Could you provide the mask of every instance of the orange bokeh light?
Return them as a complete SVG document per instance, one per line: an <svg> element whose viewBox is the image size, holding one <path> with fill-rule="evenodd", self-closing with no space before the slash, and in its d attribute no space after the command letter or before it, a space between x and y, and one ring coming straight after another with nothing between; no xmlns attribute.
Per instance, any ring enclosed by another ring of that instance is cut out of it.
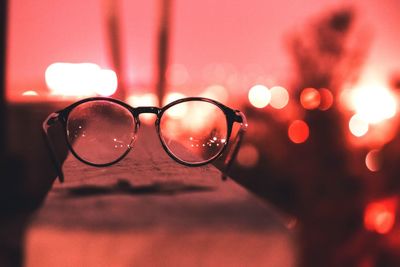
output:
<svg viewBox="0 0 400 267"><path fill-rule="evenodd" d="M304 142L308 139L309 135L309 128L306 122L305 122L301 120L294 120L290 125L288 129L288 135L290 140L294 143L299 144Z"/></svg>
<svg viewBox="0 0 400 267"><path fill-rule="evenodd" d="M242 147L241 148L238 153L237 158L238 163L243 167L249 168L253 167L258 163L259 157L259 153L257 149L254 145L248 144L247 144Z"/></svg>
<svg viewBox="0 0 400 267"><path fill-rule="evenodd" d="M396 218L397 200L396 196L378 201L372 202L367 205L364 212L364 225L366 229L370 231L374 231L380 234L385 234L389 233L392 229L395 223Z"/></svg>
<svg viewBox="0 0 400 267"><path fill-rule="evenodd" d="M375 150L371 150L366 156L365 161L366 166L371 172L375 172L380 170L381 166L381 160L379 152L379 150L373 149Z"/></svg>
<svg viewBox="0 0 400 267"><path fill-rule="evenodd" d="M332 93L329 89L323 88L322 87L319 91L321 100L320 103L319 109L324 111L330 109L333 104L334 98Z"/></svg>
<svg viewBox="0 0 400 267"><path fill-rule="evenodd" d="M318 108L321 102L321 96L319 92L314 88L306 88L301 92L300 97L300 102L302 106L306 109L311 110Z"/></svg>

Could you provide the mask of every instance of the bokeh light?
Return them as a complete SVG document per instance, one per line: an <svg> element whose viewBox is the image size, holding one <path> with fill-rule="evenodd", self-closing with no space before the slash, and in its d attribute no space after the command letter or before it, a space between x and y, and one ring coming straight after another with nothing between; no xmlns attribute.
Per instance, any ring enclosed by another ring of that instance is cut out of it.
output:
<svg viewBox="0 0 400 267"><path fill-rule="evenodd" d="M338 105L341 110L348 110L355 111L353 97L353 90L351 90L350 88L346 88L339 92L336 101Z"/></svg>
<svg viewBox="0 0 400 267"><path fill-rule="evenodd" d="M294 143L298 144L303 143L308 139L309 135L309 127L306 122L305 122L301 120L294 120L290 125L288 129L288 135L290 140Z"/></svg>
<svg viewBox="0 0 400 267"><path fill-rule="evenodd" d="M290 217L285 223L285 227L286 225L287 229L291 230L295 229L298 225L299 223L297 218L295 217Z"/></svg>
<svg viewBox="0 0 400 267"><path fill-rule="evenodd" d="M37 96L39 95L36 91L32 90L27 90L29 91L24 91L22 94L22 96Z"/></svg>
<svg viewBox="0 0 400 267"><path fill-rule="evenodd" d="M382 200L373 202L368 204L365 209L364 214L364 225L367 230L376 232L380 234L385 234L389 233L392 229L395 223L396 218L397 200L394 196L393 198L389 198Z"/></svg>
<svg viewBox="0 0 400 267"><path fill-rule="evenodd" d="M200 96L216 100L222 103L226 103L228 100L228 93L227 89L223 86L221 85L215 84L207 87L200 95Z"/></svg>
<svg viewBox="0 0 400 267"><path fill-rule="evenodd" d="M363 136L368 132L369 128L369 123L364 120L357 114L354 114L351 118L349 122L349 127L350 131L354 136L359 137Z"/></svg>
<svg viewBox="0 0 400 267"><path fill-rule="evenodd" d="M180 105L168 112L168 115L175 118L180 118L184 117L187 111L187 105ZM163 100L163 106L175 101L186 97L184 94L176 92L171 92L166 95Z"/></svg>
<svg viewBox="0 0 400 267"><path fill-rule="evenodd" d="M395 114L397 110L397 103L395 98L393 94L387 89L383 87L376 86L374 87L364 87L354 90L351 98L353 107L357 114L359 114L360 118L369 123L375 124L380 122L386 119L392 118Z"/></svg>
<svg viewBox="0 0 400 267"><path fill-rule="evenodd" d="M179 99L187 97L184 94L176 92L172 92L167 94L166 95L163 99L162 104L163 102L163 106L164 106L170 103Z"/></svg>
<svg viewBox="0 0 400 267"><path fill-rule="evenodd" d="M257 149L254 145L250 144L244 144L240 149L237 156L237 160L238 164L242 166L242 167L249 168L256 166L259 160L259 153Z"/></svg>
<svg viewBox="0 0 400 267"><path fill-rule="evenodd" d="M96 85L94 88L95 93L96 93L101 96L105 96L105 97L113 95L116 91L118 86L118 81L116 73L114 71L107 69L100 69L97 74L97 80Z"/></svg>
<svg viewBox="0 0 400 267"><path fill-rule="evenodd" d="M271 97L270 104L273 108L277 109L281 109L285 107L288 104L289 100L289 95L288 91L284 88L280 86L275 86L270 89Z"/></svg>
<svg viewBox="0 0 400 267"><path fill-rule="evenodd" d="M333 94L332 93L329 89L323 88L322 87L319 91L321 100L320 102L319 109L324 111L329 109L332 107L334 100Z"/></svg>
<svg viewBox="0 0 400 267"><path fill-rule="evenodd" d="M147 94L139 95L132 95L127 98L127 103L133 107L146 106L157 106L157 101L158 103L157 96L153 93L145 93Z"/></svg>
<svg viewBox="0 0 400 267"><path fill-rule="evenodd" d="M366 167L372 172L376 172L380 170L381 168L381 162L380 151L376 149L369 151L366 156L365 161Z"/></svg>
<svg viewBox="0 0 400 267"><path fill-rule="evenodd" d="M126 102L130 105L134 107L145 106L157 106L158 102L158 100L157 96L153 93L145 93L147 94L139 95L132 95L128 97ZM154 119L154 114L141 114L140 117L140 121L145 123L146 124L150 124Z"/></svg>
<svg viewBox="0 0 400 267"><path fill-rule="evenodd" d="M45 80L48 87L53 95L70 96L92 96L94 95L109 96L115 93L118 85L117 77L114 71L105 69L101 69L98 65L91 63L63 63L54 63L47 67L45 74Z"/></svg>
<svg viewBox="0 0 400 267"><path fill-rule="evenodd" d="M318 108L321 102L321 96L319 92L314 88L307 88L303 89L300 95L300 102L302 106L306 109L311 110Z"/></svg>
<svg viewBox="0 0 400 267"><path fill-rule="evenodd" d="M262 108L266 107L269 103L271 99L271 93L269 89L265 86L263 85L254 85L256 86L251 87L248 94L248 98L250 102L254 107L258 108Z"/></svg>

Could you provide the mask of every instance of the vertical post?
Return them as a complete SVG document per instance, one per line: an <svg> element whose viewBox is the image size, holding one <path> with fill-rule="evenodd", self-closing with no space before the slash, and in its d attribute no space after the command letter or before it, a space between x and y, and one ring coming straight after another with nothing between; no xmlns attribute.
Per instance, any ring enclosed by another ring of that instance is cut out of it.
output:
<svg viewBox="0 0 400 267"><path fill-rule="evenodd" d="M158 32L158 41L157 74L157 95L160 107L162 105L162 101L164 97L166 89L166 73L168 65L169 38L170 21L171 5L171 0L160 0L161 4L160 5L160 18Z"/></svg>
<svg viewBox="0 0 400 267"><path fill-rule="evenodd" d="M5 91L6 83L6 53L7 31L7 11L8 6L7 4L7 0L2 0L0 3L0 63L0 121L0 158L3 158L6 150L6 144L5 140L6 136L6 124L5 122L6 118L5 114L6 110L6 95Z"/></svg>
<svg viewBox="0 0 400 267"><path fill-rule="evenodd" d="M118 78L118 87L117 92L112 96L121 100L125 100L126 96L126 82L125 75L123 67L123 54L121 35L119 7L119 0L105 0L104 5L104 12L106 21L106 25L107 41L108 42L111 59L111 62L116 73Z"/></svg>

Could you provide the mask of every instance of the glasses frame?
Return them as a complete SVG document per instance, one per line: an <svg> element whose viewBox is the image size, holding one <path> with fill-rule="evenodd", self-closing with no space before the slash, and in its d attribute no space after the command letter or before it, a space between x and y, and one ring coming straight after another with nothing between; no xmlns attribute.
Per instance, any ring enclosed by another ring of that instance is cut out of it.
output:
<svg viewBox="0 0 400 267"><path fill-rule="evenodd" d="M64 182L64 177L61 164L56 155L55 149L48 134L48 129L57 122L61 123L64 131L64 135L66 142L68 148L74 156L80 161L88 165L96 167L107 167L117 163L123 159L130 151L136 138L139 129L141 125L139 115L144 114L155 114L157 117L155 121L156 131L162 146L166 153L175 161L183 165L193 167L202 166L210 163L221 156L226 150L229 145L234 123L240 123L241 126L224 161L225 169L222 173L222 177L225 181L229 169L237 153L247 127L247 120L245 116L241 111L232 109L217 101L208 98L200 97L189 97L176 100L161 108L153 106L149 106L133 107L126 103L117 99L106 97L90 97L78 101L57 112L51 113L43 123L43 132L49 151L58 174L59 181ZM128 149L119 157L111 162L102 164L98 164L85 160L76 153L68 139L68 132L67 125L69 116L75 108L82 104L96 101L107 101L121 106L128 110L133 116L135 123L135 129L133 142L128 145ZM160 128L160 124L163 114L170 108L178 104L193 101L200 101L210 103L218 107L224 114L226 118L227 134L226 141L222 149L215 155L209 159L199 162L194 163L185 161L179 158L173 154L163 140Z"/></svg>

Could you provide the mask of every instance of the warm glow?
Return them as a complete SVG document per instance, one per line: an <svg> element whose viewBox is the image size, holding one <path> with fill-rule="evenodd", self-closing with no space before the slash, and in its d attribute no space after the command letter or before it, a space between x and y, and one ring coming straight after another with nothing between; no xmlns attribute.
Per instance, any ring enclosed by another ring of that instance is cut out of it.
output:
<svg viewBox="0 0 400 267"><path fill-rule="evenodd" d="M109 96L113 95L116 91L118 86L118 82L116 74L114 71L107 69L100 69L97 74L98 78L97 83L94 89L97 94L101 96Z"/></svg>
<svg viewBox="0 0 400 267"><path fill-rule="evenodd" d="M368 122L364 121L358 114L356 114L352 116L349 122L349 127L350 131L354 136L359 137L360 137L364 135L368 132L369 128L369 126Z"/></svg>
<svg viewBox="0 0 400 267"><path fill-rule="evenodd" d="M114 71L105 69L101 69L98 65L91 63L53 63L46 69L45 76L46 83L48 87L53 95L70 96L92 96L94 95L109 96L115 93L118 84L117 77Z"/></svg>
<svg viewBox="0 0 400 267"><path fill-rule="evenodd" d="M300 98L300 102L302 106L306 109L310 110L318 108L321 102L321 96L319 92L314 88L305 88L301 93Z"/></svg>
<svg viewBox="0 0 400 267"><path fill-rule="evenodd" d="M208 86L205 90L200 96L216 100L222 103L226 103L228 100L228 92L226 88L224 86L220 85L210 85L212 86Z"/></svg>
<svg viewBox="0 0 400 267"><path fill-rule="evenodd" d="M271 99L271 93L269 89L266 86L262 85L255 85L249 90L248 97L249 100L252 105L257 108L262 108L266 107L269 103Z"/></svg>
<svg viewBox="0 0 400 267"><path fill-rule="evenodd" d="M179 99L185 98L186 96L184 94L176 92L170 92L172 93L168 93L164 98L162 102L164 106L170 103Z"/></svg>
<svg viewBox="0 0 400 267"><path fill-rule="evenodd" d="M329 89L323 88L319 90L320 95L321 99L321 100L320 104L319 109L324 111L330 109L333 104L334 99L333 96L332 92Z"/></svg>
<svg viewBox="0 0 400 267"><path fill-rule="evenodd" d="M290 125L288 129L288 135L290 139L292 142L297 144L305 142L308 139L309 135L309 128L306 122L305 122L301 120L294 120Z"/></svg>
<svg viewBox="0 0 400 267"><path fill-rule="evenodd" d="M185 116L187 112L187 105L179 105L168 113L168 115L174 118L181 118ZM169 93L164 97L163 102L163 104L164 106L172 102L186 97L184 94L175 92L171 92L173 93Z"/></svg>
<svg viewBox="0 0 400 267"><path fill-rule="evenodd" d="M38 93L37 92L32 90L29 90L24 92L23 91L22 96L38 96Z"/></svg>
<svg viewBox="0 0 400 267"><path fill-rule="evenodd" d="M355 111L354 105L353 102L353 90L346 88L347 89L343 89L339 94L337 98L337 102L339 107L344 110L348 110Z"/></svg>
<svg viewBox="0 0 400 267"><path fill-rule="evenodd" d="M379 150L372 150L366 155L365 162L366 166L371 172L375 172L380 170L381 166L381 160L379 152Z"/></svg>
<svg viewBox="0 0 400 267"><path fill-rule="evenodd" d="M127 102L128 104L134 107L145 106L157 106L157 101L158 103L157 97L155 94L151 93L145 93L147 94L139 95L132 95L127 98Z"/></svg>
<svg viewBox="0 0 400 267"><path fill-rule="evenodd" d="M395 114L397 110L397 105L396 100L394 96L390 91L385 88L376 86L378 87L365 87L354 90L351 97L352 105L359 116L363 120L369 123L378 123L386 119L392 118Z"/></svg>
<svg viewBox="0 0 400 267"><path fill-rule="evenodd" d="M392 229L395 223L396 218L397 200L395 197L373 202L368 204L365 210L364 215L364 225L367 230L374 231L380 234L385 234L389 233Z"/></svg>
<svg viewBox="0 0 400 267"><path fill-rule="evenodd" d="M270 105L274 108L277 109L281 109L285 107L288 103L289 99L289 95L287 90L284 88L279 86L275 86L270 89L271 95Z"/></svg>
<svg viewBox="0 0 400 267"><path fill-rule="evenodd" d="M132 95L128 97L126 102L130 105L134 107L145 106L157 106L158 102L157 96L155 94L151 93L145 93L147 94L139 95ZM149 124L154 120L154 115L152 114L141 114L140 117L140 121Z"/></svg>
<svg viewBox="0 0 400 267"><path fill-rule="evenodd" d="M290 218L285 222L285 226L290 230L295 229L298 224L298 219L296 217L292 217Z"/></svg>
<svg viewBox="0 0 400 267"><path fill-rule="evenodd" d="M246 144L241 147L238 153L237 158L238 164L242 166L242 167L249 168L253 167L258 164L259 157L259 153L257 149L254 145L248 144Z"/></svg>

